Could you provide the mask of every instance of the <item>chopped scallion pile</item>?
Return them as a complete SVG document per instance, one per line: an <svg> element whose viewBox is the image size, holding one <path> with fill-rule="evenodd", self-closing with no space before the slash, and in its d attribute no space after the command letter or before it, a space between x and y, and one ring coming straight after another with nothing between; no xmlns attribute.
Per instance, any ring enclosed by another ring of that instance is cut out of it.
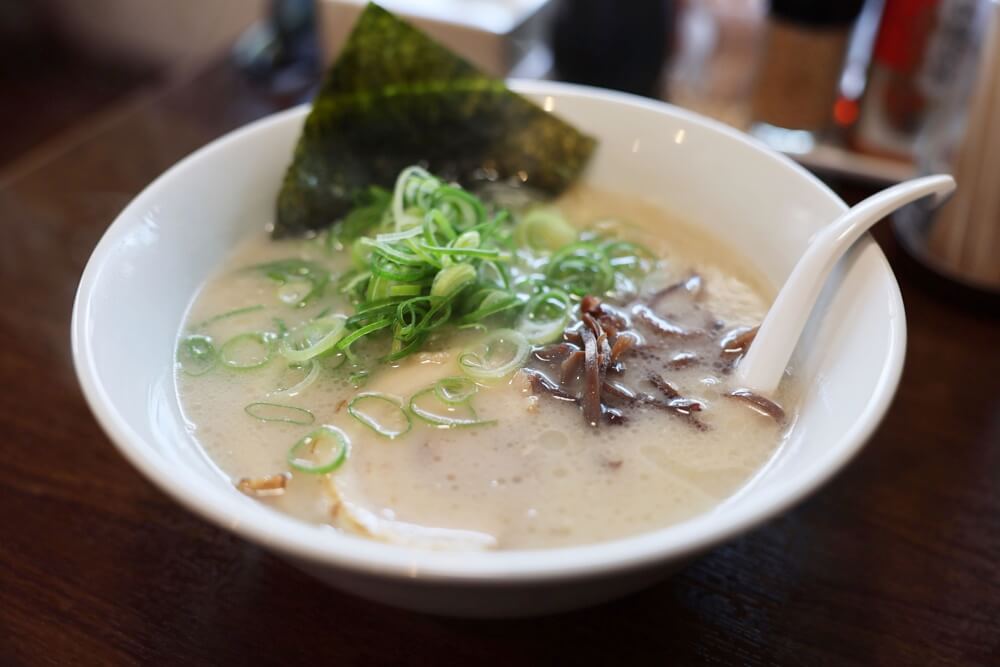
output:
<svg viewBox="0 0 1000 667"><path fill-rule="evenodd" d="M605 297L636 289L656 260L642 245L575 229L555 208L540 207L511 213L433 175L418 165L402 170L391 192L374 186L358 194L355 208L313 242L330 255L330 265L309 255L273 261L249 267L276 285L274 304L304 309L315 307L316 313L297 326L286 325L284 317L271 317L266 329L232 335L219 346L208 334L216 323L263 310L265 305L246 306L217 315L192 328L179 344L176 357L181 372L196 377L218 366L241 371L265 367L277 352L285 364L267 396L280 400L299 396L323 374L339 368L340 378L358 390L375 372L379 362L390 364L435 345L440 331L458 329L471 342L457 359L463 376L445 378L405 399L378 392L360 392L346 405L349 415L384 438L395 439L412 430L411 416L439 428L493 424L479 418L471 403L481 384L503 379L523 366L533 347L554 343L571 325L583 296ZM347 454L347 438L333 426L325 426L299 441L288 455L291 467L309 472L333 471ZM246 413L257 420L309 425L316 419L308 409L262 401L246 405Z"/></svg>

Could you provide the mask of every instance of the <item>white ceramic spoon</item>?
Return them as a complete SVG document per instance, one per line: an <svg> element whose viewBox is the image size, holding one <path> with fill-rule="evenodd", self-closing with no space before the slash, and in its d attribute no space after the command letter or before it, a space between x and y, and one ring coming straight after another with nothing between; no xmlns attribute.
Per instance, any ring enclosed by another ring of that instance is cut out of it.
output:
<svg viewBox="0 0 1000 667"><path fill-rule="evenodd" d="M955 181L950 175L934 175L906 181L875 194L851 208L829 225L816 233L776 297L747 353L734 372L734 385L764 396L771 396L776 389L818 297L833 268L842 256L868 229L891 213L905 205L927 196L936 195L939 201L955 189Z"/></svg>

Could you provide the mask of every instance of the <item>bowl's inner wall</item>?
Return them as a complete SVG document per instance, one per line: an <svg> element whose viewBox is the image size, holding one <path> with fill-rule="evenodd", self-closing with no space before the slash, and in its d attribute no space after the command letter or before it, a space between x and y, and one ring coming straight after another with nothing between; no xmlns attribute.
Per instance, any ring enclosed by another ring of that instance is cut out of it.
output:
<svg viewBox="0 0 1000 667"><path fill-rule="evenodd" d="M163 176L128 207L104 241L110 248L94 280L86 318L93 365L105 397L141 440L155 444L162 456L180 461L221 487L228 484L200 452L185 428L175 397L172 373L174 339L192 295L238 241L271 219L277 190L306 112L301 109L280 116L211 145ZM599 187L642 196L686 220L700 224L747 254L776 286L782 282L814 231L841 211L844 204L812 178L783 159L762 152L735 132L721 130L685 113L638 104L623 104L564 89L551 100L556 112L602 139L600 148L586 176ZM846 273L822 318L814 318L793 364L805 390L799 418L784 449L754 482L730 502L745 502L766 486L788 481L836 450L838 443L865 411L885 376L902 313L896 311L895 283L874 243L866 239L851 253ZM541 103L546 95L533 95L529 84L527 94Z"/></svg>

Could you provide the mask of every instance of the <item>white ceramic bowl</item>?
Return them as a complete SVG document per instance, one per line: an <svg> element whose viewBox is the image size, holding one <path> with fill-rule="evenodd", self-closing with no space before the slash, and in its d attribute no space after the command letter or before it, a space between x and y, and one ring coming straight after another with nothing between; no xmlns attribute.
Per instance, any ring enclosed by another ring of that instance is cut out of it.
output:
<svg viewBox="0 0 1000 667"><path fill-rule="evenodd" d="M174 392L173 351L183 314L196 289L239 240L271 220L276 192L308 109L296 108L253 123L195 152L158 178L121 213L95 249L81 280L73 315L72 340L77 373L91 409L116 446L141 472L180 503L210 521L271 550L340 589L400 607L454 615L485 616L537 614L586 605L624 594L670 573L683 560L772 517L817 488L858 451L887 409L900 377L905 344L905 325L900 293L885 258L870 237L859 242L825 292L823 316L813 318L793 363L806 389L799 415L785 447L753 482L717 509L665 529L605 543L549 550L456 554L413 550L369 541L296 521L240 494L210 466L185 428ZM609 188L642 196L728 240L754 260L775 285L781 283L815 230L845 209L843 202L809 173L738 132L689 112L629 95L549 82L514 82L514 87L602 140L585 178Z"/></svg>

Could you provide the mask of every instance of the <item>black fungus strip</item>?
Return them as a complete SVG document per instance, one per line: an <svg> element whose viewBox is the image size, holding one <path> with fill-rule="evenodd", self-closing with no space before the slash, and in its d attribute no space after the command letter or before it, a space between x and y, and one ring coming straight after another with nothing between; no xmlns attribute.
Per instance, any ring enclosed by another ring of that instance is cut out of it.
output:
<svg viewBox="0 0 1000 667"><path fill-rule="evenodd" d="M598 356L600 375L600 379L602 383L611 362L611 354L612 348L606 334L602 332L597 341L598 347Z"/></svg>
<svg viewBox="0 0 1000 667"><path fill-rule="evenodd" d="M585 296L580 305L581 315L588 315L597 320L604 329L611 329L615 332L629 327L629 323L628 319L613 307L606 304L602 303L601 299L595 296ZM613 338L613 334L609 332L609 337Z"/></svg>
<svg viewBox="0 0 1000 667"><path fill-rule="evenodd" d="M584 312L581 317L584 326L590 330L594 334L595 338L599 337L604 333L603 329L597 319L589 313Z"/></svg>
<svg viewBox="0 0 1000 667"><path fill-rule="evenodd" d="M698 363L699 359L696 354L688 352L682 352L674 355L666 364L667 368L671 370L677 370L689 367Z"/></svg>
<svg viewBox="0 0 1000 667"><path fill-rule="evenodd" d="M666 411L670 414L681 419L693 427L700 431L707 431L709 427L694 415L695 410L690 409L690 405L682 405L676 404L678 399L668 401L664 401L657 399L653 399L649 404ZM680 399L682 402L686 399Z"/></svg>
<svg viewBox="0 0 1000 667"><path fill-rule="evenodd" d="M610 362L613 364L619 361L620 358L639 345L639 337L634 333L630 331L626 331L619 334L616 338L610 352Z"/></svg>
<svg viewBox="0 0 1000 667"><path fill-rule="evenodd" d="M702 411L704 404L694 399L682 398L671 399L669 403L671 407L679 411L694 412L698 412Z"/></svg>
<svg viewBox="0 0 1000 667"><path fill-rule="evenodd" d="M602 303L599 297L593 295L589 295L582 298L580 305L581 314L589 314L593 316L599 316L602 311Z"/></svg>
<svg viewBox="0 0 1000 667"><path fill-rule="evenodd" d="M632 309L633 314L652 329L657 334L665 337L684 338L700 336L705 335L705 332L698 330L689 330L679 326L671 322L657 314L648 306L644 304L636 304Z"/></svg>
<svg viewBox="0 0 1000 667"><path fill-rule="evenodd" d="M556 362L561 361L581 349L569 342L561 342L552 344L535 350L534 356L541 361L548 362Z"/></svg>
<svg viewBox="0 0 1000 667"><path fill-rule="evenodd" d="M584 351L578 349L572 353L562 362L561 366L560 383L564 386L568 385L578 374L584 360Z"/></svg>
<svg viewBox="0 0 1000 667"><path fill-rule="evenodd" d="M582 347L583 343L582 337L580 332L584 326L582 322L576 322L563 332L563 337L564 341L574 344Z"/></svg>
<svg viewBox="0 0 1000 667"><path fill-rule="evenodd" d="M753 341L760 327L741 327L731 331L724 336L721 342L724 353L730 353L745 352Z"/></svg>
<svg viewBox="0 0 1000 667"><path fill-rule="evenodd" d="M652 372L647 375L650 382L669 400L679 398L681 397L679 390L657 373Z"/></svg>
<svg viewBox="0 0 1000 667"><path fill-rule="evenodd" d="M649 305L654 308L665 298L682 292L688 297L694 299L699 297L703 288L703 281L700 275L693 274L686 279L668 286L654 293L649 300Z"/></svg>
<svg viewBox="0 0 1000 667"><path fill-rule="evenodd" d="M593 426L597 426L601 416L600 388L599 384L600 374L598 359L598 353L597 338L589 326L582 329L582 335L584 343L584 387L582 401L584 416L587 423Z"/></svg>
<svg viewBox="0 0 1000 667"><path fill-rule="evenodd" d="M746 389L737 389L725 395L729 397L741 401L760 414L770 417L778 424L783 426L786 416L784 410L776 403L767 398Z"/></svg>
<svg viewBox="0 0 1000 667"><path fill-rule="evenodd" d="M617 382L605 381L602 385L602 393L607 396L620 399L628 403L632 403L639 399L635 391Z"/></svg>
<svg viewBox="0 0 1000 667"><path fill-rule="evenodd" d="M732 371L743 357L756 336L759 327L739 327L728 332L721 340L721 350L719 358L721 369L727 373Z"/></svg>
<svg viewBox="0 0 1000 667"><path fill-rule="evenodd" d="M597 318L597 321L609 339L612 341L616 340L620 333L619 329L610 318L603 315Z"/></svg>
<svg viewBox="0 0 1000 667"><path fill-rule="evenodd" d="M550 395L559 400L570 402L577 402L577 397L565 391L557 384L552 381L542 373L529 369L523 369L523 371L529 378L532 390L535 394L544 393Z"/></svg>
<svg viewBox="0 0 1000 667"><path fill-rule="evenodd" d="M616 329L621 330L627 329L631 326L628 319L624 314L614 307L607 304L602 304L599 319L607 327L606 321L612 323Z"/></svg>
<svg viewBox="0 0 1000 667"><path fill-rule="evenodd" d="M607 423L614 425L620 425L624 424L626 420L624 414L620 409L602 404L601 407L602 415Z"/></svg>

